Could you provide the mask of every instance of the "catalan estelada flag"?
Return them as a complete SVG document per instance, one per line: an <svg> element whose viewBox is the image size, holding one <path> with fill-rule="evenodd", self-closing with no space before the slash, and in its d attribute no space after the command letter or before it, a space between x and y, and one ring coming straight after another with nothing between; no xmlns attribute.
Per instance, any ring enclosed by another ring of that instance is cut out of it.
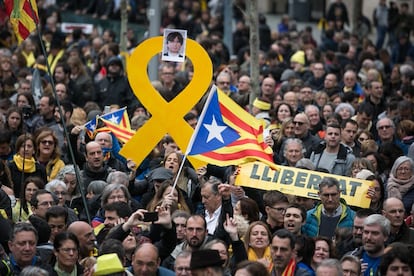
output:
<svg viewBox="0 0 414 276"><path fill-rule="evenodd" d="M125 143L129 141L135 133L136 132L132 130L124 127L121 125L116 124L108 120L106 120L101 117L100 118L105 124L107 129L113 133L117 139L118 139L122 142Z"/></svg>
<svg viewBox="0 0 414 276"><path fill-rule="evenodd" d="M112 132L121 142L125 143L129 141L135 133L135 131L131 130L129 118L125 107L103 115L98 118L103 121L106 125L106 129Z"/></svg>
<svg viewBox="0 0 414 276"><path fill-rule="evenodd" d="M86 134L88 135L90 139L94 139L97 129L97 123L98 125L97 118L96 116L95 118L89 121L84 125Z"/></svg>
<svg viewBox="0 0 414 276"><path fill-rule="evenodd" d="M38 12L37 5L35 0L4 0L5 5L7 14L8 14L15 33L18 39L19 44L28 37L32 31L34 31L39 21L38 16Z"/></svg>
<svg viewBox="0 0 414 276"><path fill-rule="evenodd" d="M126 107L124 107L119 109L105 114L100 116L99 119L101 119L112 122L112 123L124 128L130 129L130 123Z"/></svg>
<svg viewBox="0 0 414 276"><path fill-rule="evenodd" d="M187 154L208 163L220 166L236 165L258 160L264 163L274 169L278 169L272 158L273 153L272 149L264 142L263 135L263 126L262 122L258 120L244 110L236 103L224 93L214 86L211 91L201 114L199 121L190 141Z"/></svg>

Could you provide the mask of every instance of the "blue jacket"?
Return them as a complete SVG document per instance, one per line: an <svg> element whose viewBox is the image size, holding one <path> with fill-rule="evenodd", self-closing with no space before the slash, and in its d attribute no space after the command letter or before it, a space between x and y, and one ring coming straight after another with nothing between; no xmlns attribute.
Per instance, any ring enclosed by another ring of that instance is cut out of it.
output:
<svg viewBox="0 0 414 276"><path fill-rule="evenodd" d="M322 210L322 204L320 203L314 208L308 211L305 225L302 228L302 233L310 237L314 237L318 236ZM338 223L337 228L352 228L354 219L355 213L348 205L347 207L345 200L341 199L342 213L340 219Z"/></svg>

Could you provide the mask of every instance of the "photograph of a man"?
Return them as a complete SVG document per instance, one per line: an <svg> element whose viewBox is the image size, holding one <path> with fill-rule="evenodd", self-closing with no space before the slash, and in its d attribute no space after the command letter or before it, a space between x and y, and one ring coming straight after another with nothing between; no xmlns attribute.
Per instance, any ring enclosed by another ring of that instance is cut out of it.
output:
<svg viewBox="0 0 414 276"><path fill-rule="evenodd" d="M164 29L164 37L162 59L163 61L184 62L187 33L187 30L170 29Z"/></svg>

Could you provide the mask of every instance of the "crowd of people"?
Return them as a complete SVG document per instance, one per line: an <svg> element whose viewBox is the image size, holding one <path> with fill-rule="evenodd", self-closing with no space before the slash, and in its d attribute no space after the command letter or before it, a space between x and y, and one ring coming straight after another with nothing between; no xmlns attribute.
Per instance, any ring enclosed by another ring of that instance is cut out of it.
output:
<svg viewBox="0 0 414 276"><path fill-rule="evenodd" d="M285 15L277 26L268 26L265 15L259 15L260 50L259 55L260 85L257 99L251 86L250 69L249 29L240 10L245 3L235 0L234 15L233 49L229 49L223 42L223 7L221 1L173 0L163 2L161 28L184 30L206 50L212 61L214 78L211 82L266 126L266 142L273 150L274 164L329 173L318 185L318 199L285 194L277 190L266 191L234 185L239 171L238 166L220 167L211 164L197 168L183 158L182 151L168 133L140 165L119 155L118 147L123 145L109 132L98 132L93 137L88 135L84 125L101 114L127 107L133 131L143 126L151 115L135 96L130 86L114 30L94 31L87 36L78 28L68 35L59 29L62 10L108 19L119 19L119 1L82 1L58 1L57 5L50 5L50 1L38 1L41 35L33 34L18 45L9 22L4 17L0 35L0 275L284 275L414 275L414 74L413 17L409 5L379 0L371 19L362 14L351 32L347 8L341 0L332 1L326 13L321 39L314 39L310 26L299 31L290 17ZM180 62L163 61L160 53L159 78L151 83L166 101L172 101L192 79L194 71L190 58ZM372 181L366 196L370 208L351 206L340 196L345 191L334 175ZM129 1L129 17L137 22L145 18L146 1ZM203 99L183 117L194 129L203 106ZM181 50L184 42L181 32L172 32L166 42ZM127 42L130 52L139 43L133 32L127 31ZM48 51L45 58L41 45ZM184 57L177 49L175 56ZM38 98L35 89L42 91Z"/></svg>

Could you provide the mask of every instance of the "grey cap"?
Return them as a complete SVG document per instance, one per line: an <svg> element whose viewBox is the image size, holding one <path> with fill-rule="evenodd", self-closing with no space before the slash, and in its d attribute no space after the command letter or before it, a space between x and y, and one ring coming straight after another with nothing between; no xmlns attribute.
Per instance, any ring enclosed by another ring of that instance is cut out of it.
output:
<svg viewBox="0 0 414 276"><path fill-rule="evenodd" d="M149 177L150 181L158 180L162 181L167 180L169 180L173 178L173 174L171 170L161 167L155 169L150 172Z"/></svg>

